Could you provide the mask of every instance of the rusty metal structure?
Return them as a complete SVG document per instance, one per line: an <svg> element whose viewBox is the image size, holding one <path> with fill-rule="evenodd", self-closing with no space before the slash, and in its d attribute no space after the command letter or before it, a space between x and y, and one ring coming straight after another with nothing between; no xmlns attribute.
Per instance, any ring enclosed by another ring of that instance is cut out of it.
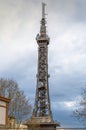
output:
<svg viewBox="0 0 86 130"><path fill-rule="evenodd" d="M38 64L37 77L36 75L37 79L37 82L36 91L34 107L33 111L32 116L30 119L25 122L25 123L28 127L29 128L34 127L31 129L35 130L35 129L40 127L40 130L44 130L42 129L49 130L56 130L56 126L60 126L59 123L54 122L53 119L52 115L50 102L49 89L49 85L48 80L50 76L49 77L48 70L48 47L50 39L48 35L47 36L46 26L45 9L46 4L43 1L42 3L42 16L40 30L39 34L37 34L36 39L38 46Z"/></svg>
<svg viewBox="0 0 86 130"><path fill-rule="evenodd" d="M42 3L42 16L41 23L40 32L38 35L37 33L36 40L38 44L38 68L37 79L36 94L34 107L33 114L34 117L50 117L48 118L52 120L52 114L50 104L49 90L48 77L49 79L48 68L48 47L50 39L47 34L46 31L46 27L45 12L45 3Z"/></svg>

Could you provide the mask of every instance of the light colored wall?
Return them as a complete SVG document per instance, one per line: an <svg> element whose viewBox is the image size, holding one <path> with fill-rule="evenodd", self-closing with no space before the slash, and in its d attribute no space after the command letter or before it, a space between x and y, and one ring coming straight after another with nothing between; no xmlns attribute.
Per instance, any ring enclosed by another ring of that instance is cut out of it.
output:
<svg viewBox="0 0 86 130"><path fill-rule="evenodd" d="M2 101L0 101L0 105L5 106L6 106L6 102Z"/></svg>
<svg viewBox="0 0 86 130"><path fill-rule="evenodd" d="M6 123L6 107L2 107L2 106L6 106L6 103L2 101L0 101L0 123L1 125L5 125Z"/></svg>
<svg viewBox="0 0 86 130"><path fill-rule="evenodd" d="M6 126L7 128L8 124L8 107L10 100L4 97L1 97L0 95L0 126Z"/></svg>

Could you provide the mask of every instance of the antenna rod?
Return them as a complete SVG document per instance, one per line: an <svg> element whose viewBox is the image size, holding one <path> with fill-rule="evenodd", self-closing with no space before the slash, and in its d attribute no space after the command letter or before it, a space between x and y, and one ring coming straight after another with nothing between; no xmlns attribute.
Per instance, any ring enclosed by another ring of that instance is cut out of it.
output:
<svg viewBox="0 0 86 130"><path fill-rule="evenodd" d="M45 18L45 5L46 5L43 1L42 3L42 18Z"/></svg>

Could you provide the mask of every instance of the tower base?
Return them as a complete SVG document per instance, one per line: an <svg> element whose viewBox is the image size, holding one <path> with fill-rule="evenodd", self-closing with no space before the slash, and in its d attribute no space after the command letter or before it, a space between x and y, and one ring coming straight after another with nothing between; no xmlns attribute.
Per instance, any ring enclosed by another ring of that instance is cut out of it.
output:
<svg viewBox="0 0 86 130"><path fill-rule="evenodd" d="M27 125L29 130L55 130L57 129L55 128L60 126L60 124L53 121L52 121L50 117L33 117L31 118L25 122L25 125Z"/></svg>

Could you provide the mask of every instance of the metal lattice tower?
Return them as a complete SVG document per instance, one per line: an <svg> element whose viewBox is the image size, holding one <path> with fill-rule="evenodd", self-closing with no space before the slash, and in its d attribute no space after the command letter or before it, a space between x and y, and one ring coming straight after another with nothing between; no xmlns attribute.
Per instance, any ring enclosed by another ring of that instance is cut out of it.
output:
<svg viewBox="0 0 86 130"><path fill-rule="evenodd" d="M46 27L45 12L45 3L42 2L42 16L40 29L40 33L38 35L37 33L36 40L38 44L38 66L37 81L36 91L35 102L33 112L33 117L49 117L52 122L53 118L52 120L52 114L50 104L49 90L48 77L49 79L48 68L48 50L49 40L50 40L46 32Z"/></svg>

